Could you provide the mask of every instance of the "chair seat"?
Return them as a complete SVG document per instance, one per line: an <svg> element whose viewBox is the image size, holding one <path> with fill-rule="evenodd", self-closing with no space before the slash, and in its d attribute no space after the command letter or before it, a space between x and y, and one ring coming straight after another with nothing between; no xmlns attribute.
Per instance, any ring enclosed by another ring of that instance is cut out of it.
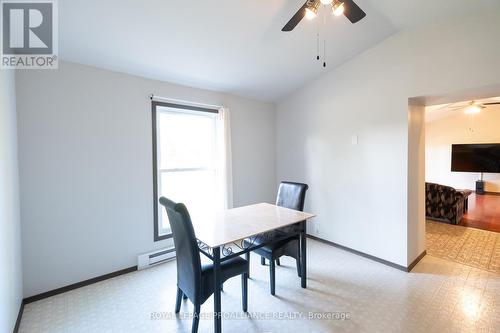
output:
<svg viewBox="0 0 500 333"><path fill-rule="evenodd" d="M297 252L299 239L299 236L293 236L282 240L271 243L252 251L267 259L272 260L276 259L282 256ZM252 242L245 241L246 246L253 246L262 244L262 241L258 241Z"/></svg>
<svg viewBox="0 0 500 333"><path fill-rule="evenodd" d="M222 262L220 266L221 268L221 282L223 282L230 278L240 275L244 273L248 273L249 269L249 265L248 261L240 257L236 257ZM213 293L214 289L214 284L213 263L203 263L201 267L202 288L204 300L208 299Z"/></svg>

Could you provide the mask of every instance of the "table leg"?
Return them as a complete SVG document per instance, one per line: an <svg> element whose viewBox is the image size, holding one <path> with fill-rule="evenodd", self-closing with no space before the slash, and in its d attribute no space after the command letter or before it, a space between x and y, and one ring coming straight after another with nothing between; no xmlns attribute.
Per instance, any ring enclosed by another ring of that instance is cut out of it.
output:
<svg viewBox="0 0 500 333"><path fill-rule="evenodd" d="M220 261L220 247L213 248L214 277L214 333L221 333L221 284Z"/></svg>
<svg viewBox="0 0 500 333"><path fill-rule="evenodd" d="M306 223L302 221L302 231L300 234L300 252L301 266L301 287L305 289L307 284L306 281L307 278L306 273L307 275L306 262Z"/></svg>

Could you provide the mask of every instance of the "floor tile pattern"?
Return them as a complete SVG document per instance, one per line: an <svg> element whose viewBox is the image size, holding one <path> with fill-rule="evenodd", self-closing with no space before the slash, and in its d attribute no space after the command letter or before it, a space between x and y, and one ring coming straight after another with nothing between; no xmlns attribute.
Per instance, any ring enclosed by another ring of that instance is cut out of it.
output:
<svg viewBox="0 0 500 333"><path fill-rule="evenodd" d="M226 282L222 296L222 308L227 318L223 320L223 332L234 333L257 332L320 332L406 332L440 332L500 332L500 276L494 273L431 256L425 256L410 274L333 247L311 240L308 244L308 289L301 289L292 258L283 258L281 267L276 268L277 295L273 297L269 293L268 266L261 266L258 256L252 254L251 277L249 284L249 315L243 315L241 310L240 278L232 279ZM191 319L172 316L175 300L176 264L172 261L150 269L121 276L26 305L19 332L53 333L106 332L190 332ZM209 315L213 308L212 297L202 307L202 315L210 318L201 320L199 332L213 332L213 322ZM193 308L189 301L184 301L181 310L182 315L187 317ZM322 319L318 320L309 319L310 312Z"/></svg>
<svg viewBox="0 0 500 333"><path fill-rule="evenodd" d="M426 238L427 254L464 264L483 269L500 274L500 233L442 223L441 222L427 221L426 226Z"/></svg>

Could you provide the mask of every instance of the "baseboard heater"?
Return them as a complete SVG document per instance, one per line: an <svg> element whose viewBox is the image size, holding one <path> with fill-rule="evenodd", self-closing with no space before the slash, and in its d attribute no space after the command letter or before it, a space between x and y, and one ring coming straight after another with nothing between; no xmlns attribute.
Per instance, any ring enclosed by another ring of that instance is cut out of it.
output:
<svg viewBox="0 0 500 333"><path fill-rule="evenodd" d="M149 253L144 254L138 256L138 270L146 269L164 262L169 261L176 257L175 247L170 248L162 249Z"/></svg>

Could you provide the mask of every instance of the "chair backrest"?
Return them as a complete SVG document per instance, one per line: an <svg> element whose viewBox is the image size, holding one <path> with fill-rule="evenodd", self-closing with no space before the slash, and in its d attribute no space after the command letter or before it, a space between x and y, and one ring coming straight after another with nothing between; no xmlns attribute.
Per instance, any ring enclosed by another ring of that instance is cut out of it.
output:
<svg viewBox="0 0 500 333"><path fill-rule="evenodd" d="M177 270L177 283L179 288L193 301L201 296L201 264L198 246L191 220L187 209L185 205L181 203L176 203L162 196L158 201L165 207L171 228L176 252Z"/></svg>
<svg viewBox="0 0 500 333"><path fill-rule="evenodd" d="M305 199L305 195L308 188L308 184L282 181L279 187L276 201L276 205L279 206L296 210L303 211L304 207Z"/></svg>

